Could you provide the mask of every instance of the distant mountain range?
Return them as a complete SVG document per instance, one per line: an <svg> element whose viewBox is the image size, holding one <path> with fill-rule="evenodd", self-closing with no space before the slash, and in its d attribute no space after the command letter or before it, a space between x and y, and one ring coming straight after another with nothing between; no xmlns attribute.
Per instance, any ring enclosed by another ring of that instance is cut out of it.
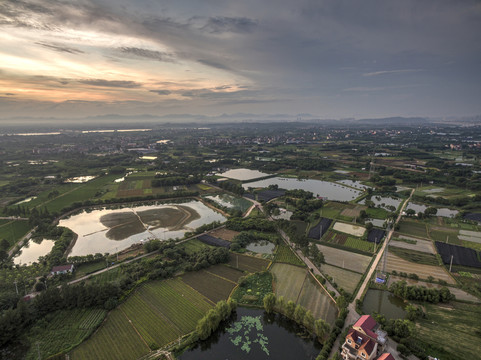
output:
<svg viewBox="0 0 481 360"><path fill-rule="evenodd" d="M65 119L65 118L44 117L40 118L30 117L21 117L5 119L0 119L0 126L15 126L28 125L40 126L45 125L70 127L80 124L94 124L98 126L113 124L121 124L126 126L129 124L143 124L147 125L156 123L161 124L195 124L204 125L236 122L251 123L291 122L314 123L329 125L340 125L345 124L356 125L397 126L415 126L431 124L474 125L478 124L481 125L481 115L468 117L453 117L439 118L417 117L401 117L367 118L357 119L353 118L335 119L323 119L315 115L309 114L299 114L295 115L287 114L265 114L236 113L232 114L222 114L213 116L193 114L173 114L157 116L148 114L130 115L108 114L104 115Z"/></svg>

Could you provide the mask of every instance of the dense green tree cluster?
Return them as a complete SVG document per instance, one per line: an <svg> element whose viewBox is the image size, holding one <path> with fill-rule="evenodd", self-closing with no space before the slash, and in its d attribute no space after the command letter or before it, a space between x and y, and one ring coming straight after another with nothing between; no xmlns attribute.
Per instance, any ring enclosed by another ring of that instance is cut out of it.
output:
<svg viewBox="0 0 481 360"><path fill-rule="evenodd" d="M152 188L153 187L172 186L181 185L186 185L200 183L201 177L197 176L188 177L182 176L163 176L157 177L157 175L156 174L156 178L151 181Z"/></svg>
<svg viewBox="0 0 481 360"><path fill-rule="evenodd" d="M241 184L237 183L228 180L226 181L217 182L216 185L225 190L229 191L233 193L241 196L245 193L245 189L243 188Z"/></svg>
<svg viewBox="0 0 481 360"><path fill-rule="evenodd" d="M451 293L447 287L443 287L440 289L431 288L427 288L422 286L411 286L407 285L406 281L397 281L390 285L389 291L400 297L404 299L422 301L431 303L448 302L454 299L454 295Z"/></svg>
<svg viewBox="0 0 481 360"><path fill-rule="evenodd" d="M264 218L258 217L253 217L243 218L237 217L235 218L233 217L228 219L226 223L226 227L231 230L238 231L251 230L255 230L263 232L272 232L276 231L274 222L268 220Z"/></svg>
<svg viewBox="0 0 481 360"><path fill-rule="evenodd" d="M229 299L227 302L223 300L219 301L213 309L210 309L206 315L198 321L196 328L196 332L200 340L204 340L208 338L218 327L221 322L227 319L236 308L237 304L235 300Z"/></svg>

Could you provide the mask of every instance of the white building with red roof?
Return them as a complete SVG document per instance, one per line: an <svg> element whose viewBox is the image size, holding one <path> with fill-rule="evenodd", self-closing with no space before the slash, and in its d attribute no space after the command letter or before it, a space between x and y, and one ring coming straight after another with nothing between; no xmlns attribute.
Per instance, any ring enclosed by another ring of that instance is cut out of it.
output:
<svg viewBox="0 0 481 360"><path fill-rule="evenodd" d="M57 275L61 274L72 273L74 270L74 266L73 264L70 264L66 265L54 266L51 271L51 275Z"/></svg>

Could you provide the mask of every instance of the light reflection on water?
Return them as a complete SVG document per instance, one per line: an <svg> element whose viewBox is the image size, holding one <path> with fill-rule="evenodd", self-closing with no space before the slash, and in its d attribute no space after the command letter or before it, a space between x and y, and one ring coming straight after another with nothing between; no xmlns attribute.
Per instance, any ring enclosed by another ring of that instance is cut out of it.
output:
<svg viewBox="0 0 481 360"><path fill-rule="evenodd" d="M59 225L67 227L77 234L78 238L69 256L80 256L98 253L113 253L150 238L156 238L163 240L183 237L186 231L191 231L202 225L217 221L226 221L223 216L198 201L191 201L186 203L173 204L151 205L138 206L133 208L109 209L92 210L88 212L83 212L60 221Z"/></svg>

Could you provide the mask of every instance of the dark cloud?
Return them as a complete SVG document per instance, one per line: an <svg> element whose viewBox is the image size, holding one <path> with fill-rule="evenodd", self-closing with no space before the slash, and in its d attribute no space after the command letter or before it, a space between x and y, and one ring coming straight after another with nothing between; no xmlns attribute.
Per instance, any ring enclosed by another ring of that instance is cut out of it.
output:
<svg viewBox="0 0 481 360"><path fill-rule="evenodd" d="M249 33L253 31L256 27L258 23L257 20L252 19L245 17L229 17L217 16L215 17L210 17L205 25L202 29L208 32L213 33L224 33L228 32L233 33Z"/></svg>
<svg viewBox="0 0 481 360"><path fill-rule="evenodd" d="M15 96L15 94L13 93L4 93L5 96Z"/></svg>
<svg viewBox="0 0 481 360"><path fill-rule="evenodd" d="M232 69L226 65L220 63L215 61L204 59L198 59L200 60L196 60L200 63L217 69L226 70L230 71Z"/></svg>
<svg viewBox="0 0 481 360"><path fill-rule="evenodd" d="M172 54L169 54L165 52L150 50L142 48L130 47L124 47L120 48L121 53L131 54L142 58L160 61L172 62Z"/></svg>
<svg viewBox="0 0 481 360"><path fill-rule="evenodd" d="M83 80L78 80L80 83L93 86L105 87L122 88L138 88L142 86L140 83L132 81L116 80L94 79L87 79Z"/></svg>
<svg viewBox="0 0 481 360"><path fill-rule="evenodd" d="M155 93L159 95L167 95L171 94L171 91L167 90L149 90L149 92Z"/></svg>
<svg viewBox="0 0 481 360"><path fill-rule="evenodd" d="M39 45L48 49L50 49L59 52L63 52L73 54L83 54L84 52L80 50L73 48L57 44L49 43L36 42L35 44Z"/></svg>

